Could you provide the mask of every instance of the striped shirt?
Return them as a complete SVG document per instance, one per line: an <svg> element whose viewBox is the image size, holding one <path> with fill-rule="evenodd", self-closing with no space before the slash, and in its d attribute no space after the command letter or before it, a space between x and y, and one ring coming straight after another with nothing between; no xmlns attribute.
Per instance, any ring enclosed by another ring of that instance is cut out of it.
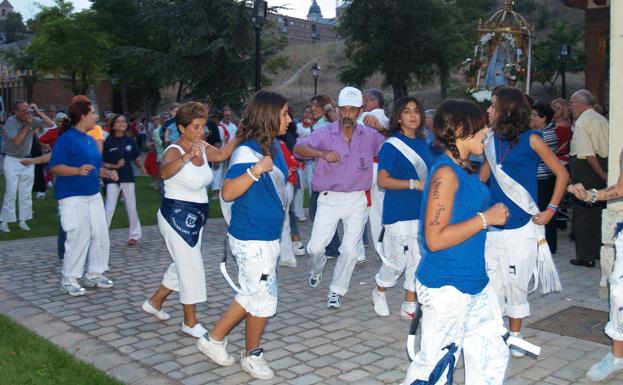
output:
<svg viewBox="0 0 623 385"><path fill-rule="evenodd" d="M558 139L556 133L554 124L549 124L549 125L539 130L542 134L545 142L554 153L557 149L558 145ZM553 173L541 159L538 166L537 176L537 180L546 179L554 175Z"/></svg>

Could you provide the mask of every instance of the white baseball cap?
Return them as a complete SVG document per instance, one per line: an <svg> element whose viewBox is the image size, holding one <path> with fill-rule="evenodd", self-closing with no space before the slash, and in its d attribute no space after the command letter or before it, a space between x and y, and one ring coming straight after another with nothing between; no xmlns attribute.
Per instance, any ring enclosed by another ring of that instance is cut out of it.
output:
<svg viewBox="0 0 623 385"><path fill-rule="evenodd" d="M350 87L344 87L340 92L338 98L338 107L348 106L359 107L363 107L363 98L362 93L358 88Z"/></svg>

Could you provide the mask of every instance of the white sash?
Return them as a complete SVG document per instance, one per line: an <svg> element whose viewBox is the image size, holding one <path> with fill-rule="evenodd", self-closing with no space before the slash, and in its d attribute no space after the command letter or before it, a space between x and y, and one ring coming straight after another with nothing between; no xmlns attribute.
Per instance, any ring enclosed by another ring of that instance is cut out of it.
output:
<svg viewBox="0 0 623 385"><path fill-rule="evenodd" d="M385 141L385 143L388 143L394 146L401 154L407 158L413 166L418 174L418 178L423 181L425 180L428 174L428 169L423 159L410 147L400 139L398 137L392 136Z"/></svg>
<svg viewBox="0 0 623 385"><path fill-rule="evenodd" d="M494 135L492 131L488 131L485 141L485 153L492 173L501 189L507 197L523 210L529 214L534 215L540 212L538 207L527 190L504 171L497 162ZM560 292L561 286L556 268L554 264L550 250L545 237L545 228L541 225L537 225L530 221L533 224L538 242L538 256L536 269L534 273L535 283L531 292L536 291L540 280L541 286L541 292L543 295L553 292Z"/></svg>
<svg viewBox="0 0 623 385"><path fill-rule="evenodd" d="M254 163L260 161L264 156L247 146L239 146L233 153L230 159L229 168L236 164L245 163ZM269 174L281 203L282 208L285 212L286 196L286 188L285 184L286 178L281 170L275 165ZM229 225L231 218L231 208L234 202L235 201L225 201L222 196L222 189L219 197L222 214L227 224Z"/></svg>

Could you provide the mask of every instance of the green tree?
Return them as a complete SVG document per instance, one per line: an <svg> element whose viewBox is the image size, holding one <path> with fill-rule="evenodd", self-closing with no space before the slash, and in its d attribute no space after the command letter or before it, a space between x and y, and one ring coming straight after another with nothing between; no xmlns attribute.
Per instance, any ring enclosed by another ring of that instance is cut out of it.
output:
<svg viewBox="0 0 623 385"><path fill-rule="evenodd" d="M559 75L560 64L559 55L561 46L566 44L571 45L571 56L569 62L566 66L566 71L576 73L584 70L584 46L579 42L583 41L582 26L575 24L570 25L562 21L558 21L554 25L549 35L538 40L534 45L532 59L532 80L538 82L548 89L554 88Z"/></svg>
<svg viewBox="0 0 623 385"><path fill-rule="evenodd" d="M27 31L27 29L22 19L22 15L18 12L13 12L8 14L4 20L0 21L0 31L5 34L5 43L11 43L21 39Z"/></svg>
<svg viewBox="0 0 623 385"><path fill-rule="evenodd" d="M89 85L93 84L105 73L106 63L104 55L110 46L109 38L107 34L97 29L93 19L93 13L88 10L72 14L72 10L65 1L60 0L54 7L44 7L37 17L36 34L27 50L28 54L34 55L35 68L40 72L53 74L60 77L68 77L71 82L71 89L74 94L85 94Z"/></svg>
<svg viewBox="0 0 623 385"><path fill-rule="evenodd" d="M440 79L442 97L446 96L451 72L455 65L470 51L469 35L473 36L478 14L482 15L493 4L493 0L479 0L475 1L453 0L349 0L347 9L340 21L340 32L345 37L346 45L345 53L349 62L342 67L340 78L342 82L360 85L378 71L383 77L384 85L392 87L395 98L406 95L409 86L429 83L438 75Z"/></svg>

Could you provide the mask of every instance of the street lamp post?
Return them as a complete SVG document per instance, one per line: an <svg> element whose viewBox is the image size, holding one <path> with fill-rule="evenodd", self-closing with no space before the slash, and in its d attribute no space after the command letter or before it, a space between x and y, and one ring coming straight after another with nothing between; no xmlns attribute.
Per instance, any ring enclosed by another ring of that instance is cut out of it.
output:
<svg viewBox="0 0 623 385"><path fill-rule="evenodd" d="M317 62L311 68L311 72L314 79L314 96L318 95L317 94L317 80L321 69Z"/></svg>
<svg viewBox="0 0 623 385"><path fill-rule="evenodd" d="M255 90L259 91L261 87L261 56L260 51L261 47L261 40L260 40L262 28L267 16L268 7L267 6L267 1L255 0L254 3L252 13L252 22L254 27L255 33Z"/></svg>
<svg viewBox="0 0 623 385"><path fill-rule="evenodd" d="M561 46L559 54L559 58L561 78L561 98L566 99L566 65L569 61L571 53L571 46L567 44Z"/></svg>

